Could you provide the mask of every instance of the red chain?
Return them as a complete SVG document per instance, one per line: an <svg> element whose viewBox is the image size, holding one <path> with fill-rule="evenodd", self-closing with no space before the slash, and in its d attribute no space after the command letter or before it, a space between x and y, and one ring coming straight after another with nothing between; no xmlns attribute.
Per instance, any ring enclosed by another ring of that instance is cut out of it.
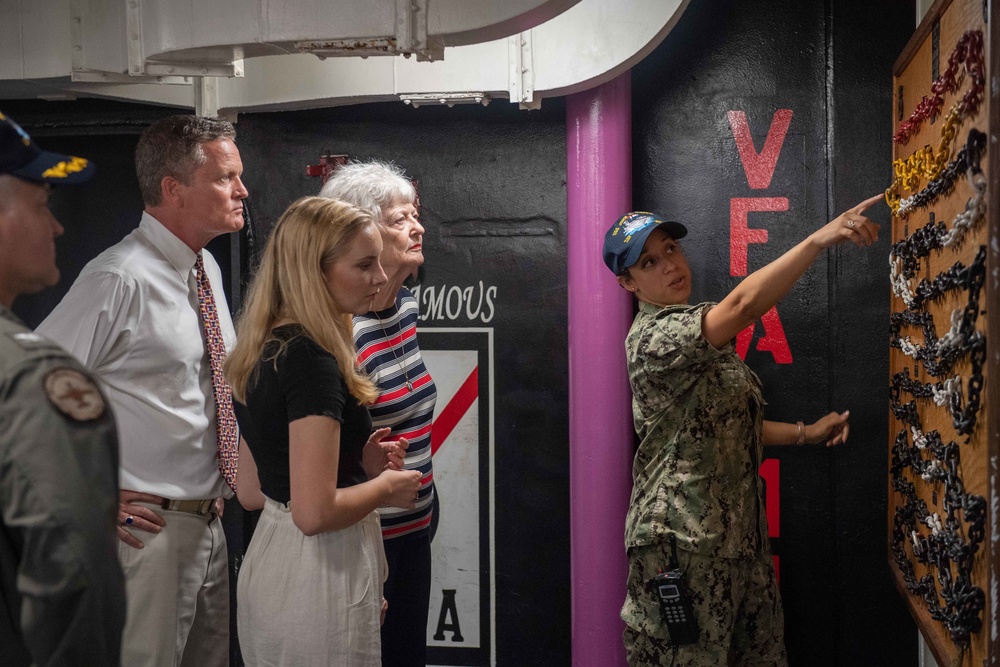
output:
<svg viewBox="0 0 1000 667"><path fill-rule="evenodd" d="M932 95L923 97L909 118L899 124L898 130L893 139L895 143L905 145L920 128L924 120L938 115L943 104L945 93L955 93L968 75L972 81L972 86L965 94L959 104L959 114L964 117L974 115L977 111L983 99L985 84L985 68L983 56L983 36L980 30L966 32L962 37L949 57L947 70L931 84ZM959 67L964 63L964 70L959 75Z"/></svg>

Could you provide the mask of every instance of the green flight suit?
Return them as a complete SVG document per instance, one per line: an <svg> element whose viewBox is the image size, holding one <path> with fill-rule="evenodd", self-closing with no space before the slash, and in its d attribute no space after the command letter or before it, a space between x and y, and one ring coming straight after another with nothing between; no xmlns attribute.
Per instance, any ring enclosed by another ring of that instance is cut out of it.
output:
<svg viewBox="0 0 1000 667"><path fill-rule="evenodd" d="M0 305L0 663L6 667L68 665L95 667L120 664L120 642L125 619L125 598L123 576L117 559L118 447L114 420L108 403L88 373L60 347L27 329L10 311Z"/></svg>

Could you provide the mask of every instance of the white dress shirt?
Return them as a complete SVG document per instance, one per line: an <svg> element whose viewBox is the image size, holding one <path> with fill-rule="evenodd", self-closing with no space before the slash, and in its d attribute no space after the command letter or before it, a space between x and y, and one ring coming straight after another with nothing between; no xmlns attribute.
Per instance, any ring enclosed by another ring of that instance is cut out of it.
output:
<svg viewBox="0 0 1000 667"><path fill-rule="evenodd" d="M65 297L36 330L63 346L102 381L116 414L121 449L120 488L151 493L173 499L203 499L232 494L218 470L215 408L211 367L200 320L195 271L196 253L148 213L144 213L137 229L87 264ZM223 290L221 271L209 251L201 251L212 289L227 351L235 344L235 333Z"/></svg>

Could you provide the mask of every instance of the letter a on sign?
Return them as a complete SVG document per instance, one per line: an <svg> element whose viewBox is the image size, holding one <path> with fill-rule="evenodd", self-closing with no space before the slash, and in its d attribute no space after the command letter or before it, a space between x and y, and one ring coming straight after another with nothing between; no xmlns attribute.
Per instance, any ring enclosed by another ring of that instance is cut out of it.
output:
<svg viewBox="0 0 1000 667"><path fill-rule="evenodd" d="M434 638L435 640L440 641L445 640L445 632L453 632L452 642L460 642L464 641L461 631L455 599L456 590L442 590L443 597L443 601ZM447 620L450 615L451 623Z"/></svg>

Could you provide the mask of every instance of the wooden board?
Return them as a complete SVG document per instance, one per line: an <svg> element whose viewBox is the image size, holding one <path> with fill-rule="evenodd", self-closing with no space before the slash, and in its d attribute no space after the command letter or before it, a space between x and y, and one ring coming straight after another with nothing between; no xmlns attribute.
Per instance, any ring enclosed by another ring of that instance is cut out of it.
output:
<svg viewBox="0 0 1000 667"><path fill-rule="evenodd" d="M986 15L994 10L980 0L937 0L895 65L893 84L893 133L913 111L923 96L930 95L933 79L947 70L949 57L967 30L982 31L987 82L994 65L990 31L997 21L986 21ZM968 493L987 499L996 497L996 470L991 470L990 461L997 461L997 392L990 390L990 376L996 377L998 340L996 333L1000 315L990 316L998 303L997 279L991 275L999 263L1000 250L989 250L986 269L987 281L980 294L976 329L987 334L987 359L983 373L985 380L976 427L968 440L956 432L947 406L939 407L930 399L916 399L922 432L939 431L942 440L959 442L960 462L958 473ZM894 517L904 498L894 489L890 471L888 517L889 560L896 583L917 624L940 665L997 665L997 620L991 612L996 596L997 547L993 542L995 517L988 511L985 536L973 560L971 582L985 593L981 630L971 636L969 649L963 653L957 648L944 624L932 618L925 601L911 592L892 552ZM959 261L969 267L982 246L997 240L996 201L996 141L990 141L980 164L987 180L987 214L956 247L934 250L920 261L920 271L909 283L914 288L922 277L932 279ZM943 221L948 228L975 192L963 175L952 192L903 218L893 217L892 242L903 240L931 221ZM955 93L946 93L939 117L924 123L905 145L893 143L893 160L906 159L926 145L939 149L944 116L973 84L967 76ZM897 349L890 349L890 379L906 367L915 380L931 384L955 374L962 379L964 399L972 366L968 354L962 356L945 377L930 376L923 364ZM976 114L960 122L949 160L954 159L973 127L992 137L1000 104L990 100L988 89ZM968 291L955 290L921 308L931 313L938 337L949 331L951 312L968 304ZM942 483L922 479L909 469L902 473L914 485L917 497L926 504L928 513L944 516ZM913 556L913 544L906 539L905 551L918 579L930 574L940 603L941 575L936 566L920 564ZM890 412L889 465L891 470L893 448L899 430L910 429ZM924 344L921 329L910 326L901 331L918 345ZM893 295L891 309L894 314L907 309L903 300ZM928 179L922 177L915 189L900 192L907 197L927 187ZM967 522L961 521L960 535L968 542ZM913 396L903 391L899 402L913 401ZM930 528L921 525L920 536L930 535Z"/></svg>

